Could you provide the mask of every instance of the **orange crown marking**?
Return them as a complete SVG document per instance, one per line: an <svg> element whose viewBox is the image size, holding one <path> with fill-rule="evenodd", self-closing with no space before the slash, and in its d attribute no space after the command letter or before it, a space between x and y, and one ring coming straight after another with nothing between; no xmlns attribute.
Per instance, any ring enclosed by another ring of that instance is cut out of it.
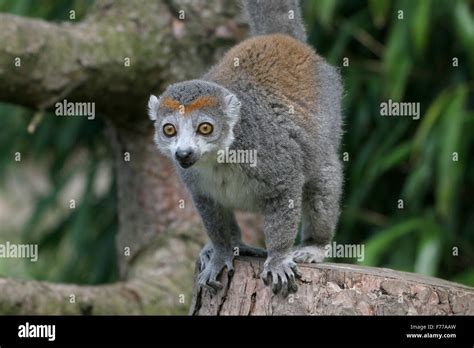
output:
<svg viewBox="0 0 474 348"><path fill-rule="evenodd" d="M180 102L169 97L166 97L161 103L160 105L167 108L172 110L176 110L179 109L180 105L181 105Z"/></svg>
<svg viewBox="0 0 474 348"><path fill-rule="evenodd" d="M198 98L192 102L184 106L184 113L189 113L195 110L200 109L205 107L209 107L216 106L218 103L216 98L211 96L204 96ZM161 104L161 105L169 109L174 110L178 110L182 104L180 102L169 97L165 97Z"/></svg>
<svg viewBox="0 0 474 348"><path fill-rule="evenodd" d="M185 112L191 112L195 110L200 109L204 107L210 107L215 106L217 105L217 101L215 97L208 96L204 96L198 98L194 101L186 106L185 108Z"/></svg>

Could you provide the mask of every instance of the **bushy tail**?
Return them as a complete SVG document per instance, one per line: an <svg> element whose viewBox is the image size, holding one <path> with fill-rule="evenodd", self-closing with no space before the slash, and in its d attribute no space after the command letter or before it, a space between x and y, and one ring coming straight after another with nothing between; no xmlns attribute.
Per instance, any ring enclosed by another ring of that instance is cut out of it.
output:
<svg viewBox="0 0 474 348"><path fill-rule="evenodd" d="M289 35L301 41L306 42L307 37L306 32L301 15L299 0L244 0L244 4L252 34L253 35L260 35L276 33L281 33Z"/></svg>

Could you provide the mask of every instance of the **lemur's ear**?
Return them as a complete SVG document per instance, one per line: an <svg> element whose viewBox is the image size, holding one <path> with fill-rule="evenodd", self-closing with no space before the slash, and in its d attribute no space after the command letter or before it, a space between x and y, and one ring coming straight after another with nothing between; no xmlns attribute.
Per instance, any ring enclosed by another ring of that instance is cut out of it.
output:
<svg viewBox="0 0 474 348"><path fill-rule="evenodd" d="M224 97L224 99L226 107L227 114L230 119L230 121L234 124L237 122L240 116L240 112L241 102L234 94L230 93Z"/></svg>
<svg viewBox="0 0 474 348"><path fill-rule="evenodd" d="M148 103L148 113L149 117L152 121L156 121L157 117L157 110L159 103L159 99L154 95L150 95L150 97Z"/></svg>

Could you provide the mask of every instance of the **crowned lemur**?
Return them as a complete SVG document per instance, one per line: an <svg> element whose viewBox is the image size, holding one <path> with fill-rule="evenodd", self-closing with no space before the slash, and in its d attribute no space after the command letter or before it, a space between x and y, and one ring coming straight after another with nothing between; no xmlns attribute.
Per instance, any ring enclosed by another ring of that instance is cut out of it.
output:
<svg viewBox="0 0 474 348"><path fill-rule="evenodd" d="M230 49L221 60L199 79L177 83L168 87L160 97L151 96L148 105L150 118L155 122L155 140L159 149L173 160L179 174L192 196L194 204L202 218L210 240L200 253L201 268L197 283L214 293L223 287L217 278L225 266L232 274L235 249L242 255L267 256L261 277L267 286L271 281L273 292L286 295L297 290L296 279L301 276L295 263L321 262L324 258L324 247L333 237L338 218L342 181L342 167L338 155L341 133L341 85L339 73L305 43L307 37L301 16L298 0L246 0L245 6L253 36ZM264 217L264 231L267 251L244 245L234 214L235 209L262 213ZM258 163L221 163L218 159L221 150L228 151L256 151ZM302 219L301 244L293 247L300 219Z"/></svg>

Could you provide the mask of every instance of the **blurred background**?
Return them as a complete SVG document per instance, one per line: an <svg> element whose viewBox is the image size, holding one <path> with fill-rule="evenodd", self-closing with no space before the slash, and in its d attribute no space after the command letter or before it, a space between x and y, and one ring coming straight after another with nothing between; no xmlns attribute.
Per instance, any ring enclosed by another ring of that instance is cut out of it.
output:
<svg viewBox="0 0 474 348"><path fill-rule="evenodd" d="M474 159L474 13L474 0L405 0L383 1L308 0L303 2L303 11L312 46L332 64L341 68L345 89L344 106L345 128L342 151L346 154L343 210L335 240L339 243L365 244L365 265L384 267L430 275L474 286L474 165L468 163ZM81 118L58 118L48 114L36 114L27 109L0 103L0 243L38 243L41 255L38 261L0 259L0 276L92 284L111 282L117 279L115 243L114 239L117 228L116 181L111 150L103 134L105 127L99 114L94 123ZM70 8L76 9L76 20L80 20L93 1L64 0L60 1L0 0L0 11L55 21L68 20ZM380 117L380 103L389 100L420 103L420 120L409 117ZM70 197L75 197L76 209L70 209ZM16 152L22 153L21 161L15 161ZM358 262L353 258L336 262ZM342 66L346 57L349 66Z"/></svg>

